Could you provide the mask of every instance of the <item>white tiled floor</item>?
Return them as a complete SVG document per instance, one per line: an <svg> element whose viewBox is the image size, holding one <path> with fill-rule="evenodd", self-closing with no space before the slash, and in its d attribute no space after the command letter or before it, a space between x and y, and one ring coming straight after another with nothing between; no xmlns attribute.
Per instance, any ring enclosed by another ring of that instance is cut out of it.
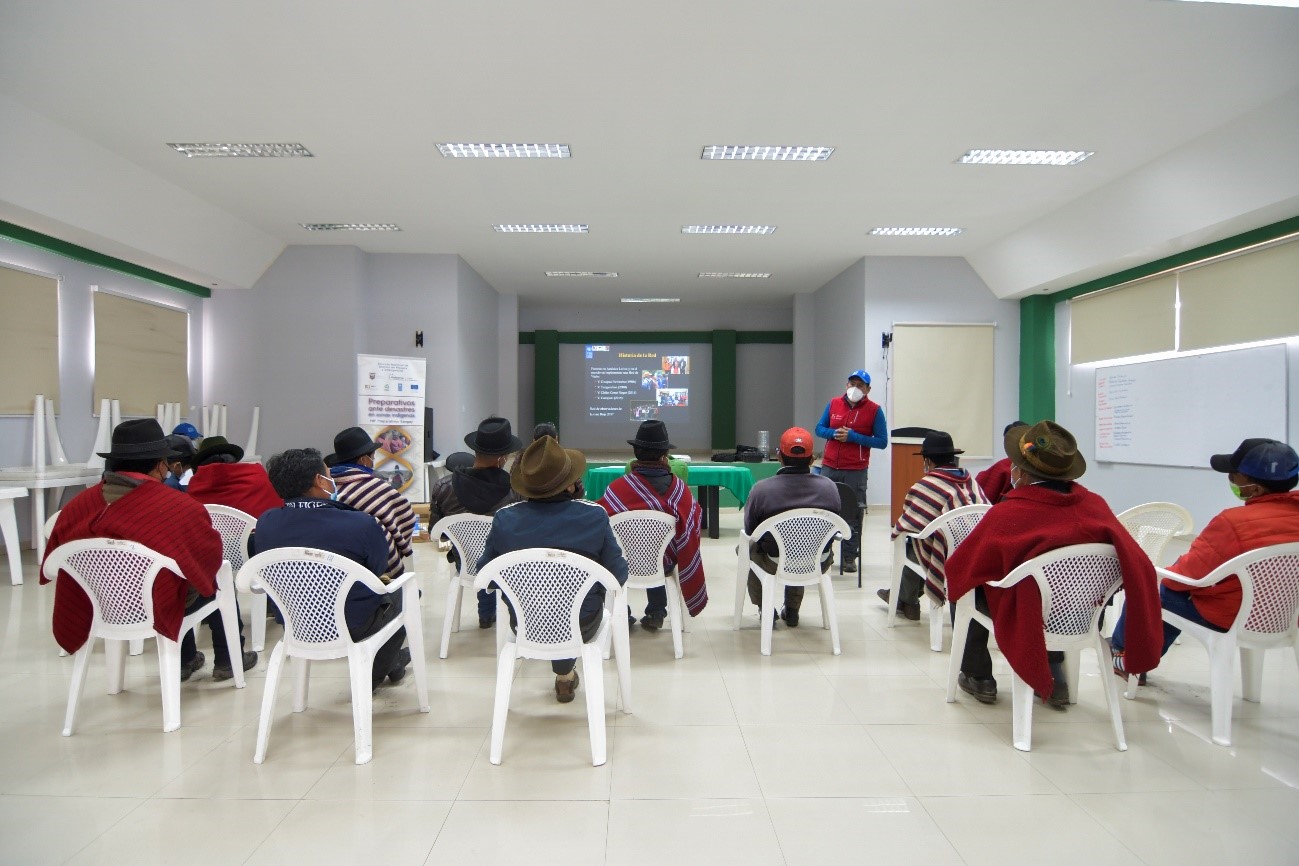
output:
<svg viewBox="0 0 1299 866"><path fill-rule="evenodd" d="M429 658L431 714L416 713L411 678L376 698L373 763L354 766L346 668L340 663L315 666L309 711L296 716L282 694L266 764L251 763L264 680L264 657L242 692L210 680L211 666L182 687L183 729L163 735L154 651L129 661L127 691L107 697L101 653L92 667L76 736L60 737L71 659L57 657L48 631L52 590L38 586L29 551L25 586L0 588L0 726L0 863L345 863L730 863L1170 863L1299 864L1299 673L1290 654L1269 657L1262 704L1236 704L1233 748L1210 743L1206 658L1193 640L1175 648L1136 702L1122 702L1129 752L1114 750L1095 664L1085 655L1081 703L1060 714L1038 707L1031 754L1010 747L1009 669L996 657L1004 697L996 706L942 700L947 656L928 651L926 625L903 622L890 631L874 591L887 582L887 518L868 516L865 588L849 577L835 578L844 652L834 658L813 597L798 629L777 628L772 657L759 656L756 614L750 606L742 632L731 632L738 513L724 513L722 539L704 542L712 603L686 637L686 658L673 660L670 635L632 631L635 715L615 712L612 667L606 676L609 761L591 768L584 703L555 704L545 663L526 663L516 683L501 767L486 759L495 666L492 635L475 629L470 600L448 661ZM445 578L425 545L416 559L425 574L425 642L436 652Z"/></svg>

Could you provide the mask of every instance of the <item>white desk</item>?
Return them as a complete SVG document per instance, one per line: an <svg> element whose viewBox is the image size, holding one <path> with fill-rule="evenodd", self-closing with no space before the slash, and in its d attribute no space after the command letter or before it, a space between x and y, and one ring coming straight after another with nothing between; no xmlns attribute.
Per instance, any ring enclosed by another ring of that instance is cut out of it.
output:
<svg viewBox="0 0 1299 866"><path fill-rule="evenodd" d="M32 538L38 564L43 559L45 544L43 529L46 517L46 497L48 496L50 510L57 510L62 488L93 485L100 481L103 469L85 464L65 464L37 469L30 467L17 467L0 469L0 487L20 487L32 491ZM48 493L44 496L35 492L42 490ZM18 579L15 583L21 583L21 571Z"/></svg>
<svg viewBox="0 0 1299 866"><path fill-rule="evenodd" d="M21 566L21 557L14 504L14 500L29 495L24 487L0 487L0 531L5 543L11 575L11 584L20 586L23 581Z"/></svg>

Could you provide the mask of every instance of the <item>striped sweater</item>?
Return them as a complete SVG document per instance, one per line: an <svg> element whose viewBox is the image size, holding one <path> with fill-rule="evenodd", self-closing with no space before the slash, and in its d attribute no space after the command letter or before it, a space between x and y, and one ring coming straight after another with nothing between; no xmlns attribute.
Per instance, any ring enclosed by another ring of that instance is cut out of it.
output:
<svg viewBox="0 0 1299 866"><path fill-rule="evenodd" d="M893 538L902 533L916 533L922 531L931 521L946 512L962 506L989 503L983 491L967 470L951 467L937 467L926 474L910 488L904 500L902 512L892 533ZM925 571L925 591L935 603L942 604L946 602L945 564L948 552L946 538L939 532L927 538L913 543L913 551Z"/></svg>
<svg viewBox="0 0 1299 866"><path fill-rule="evenodd" d="M332 477L337 487L339 501L373 516L385 533L388 546L387 568L383 578L385 582L404 573L402 558L412 553L411 539L416 519L410 503L401 493L369 469L353 464L339 464L332 468Z"/></svg>
<svg viewBox="0 0 1299 866"><path fill-rule="evenodd" d="M676 528L664 557L664 569L666 573L676 568L684 602L690 615L697 616L707 604L708 597L700 549L701 508L694 500L685 482L674 476L667 476L671 482L664 493L660 494L643 478L633 471L613 481L598 502L609 515L632 510L655 510L676 516Z"/></svg>

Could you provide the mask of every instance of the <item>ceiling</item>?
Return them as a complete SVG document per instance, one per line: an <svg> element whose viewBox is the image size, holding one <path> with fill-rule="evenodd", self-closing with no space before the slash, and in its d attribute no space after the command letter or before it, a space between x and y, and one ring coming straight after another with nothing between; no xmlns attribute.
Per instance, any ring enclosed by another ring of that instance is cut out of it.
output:
<svg viewBox="0 0 1299 866"><path fill-rule="evenodd" d="M371 252L458 253L495 288L541 303L643 295L676 295L688 302L782 299L818 288L863 255L973 256L1299 86L1299 10L1151 0L859 0L773 4L660 0L648 4L513 0L484 3L312 0L308 2L0 2L0 94L279 244L351 244ZM1086 149L1096 155L1074 168L965 166L953 161L970 148ZM164 145L176 141L302 142L314 159L186 159ZM573 152L569 160L447 159L434 146L442 142L565 142ZM828 145L836 152L825 162L704 162L699 151L709 144ZM868 238L872 226L953 225L966 231L946 239ZM681 225L696 223L774 224L772 236L682 235ZM590 234L501 234L490 227L500 223L587 223ZM401 225L395 233L308 233L303 222L381 222ZM546 278L546 270L617 271L619 279ZM768 280L699 279L700 271L772 272ZM160 264L182 274L196 264L162 253ZM174 231L186 214L164 214Z"/></svg>

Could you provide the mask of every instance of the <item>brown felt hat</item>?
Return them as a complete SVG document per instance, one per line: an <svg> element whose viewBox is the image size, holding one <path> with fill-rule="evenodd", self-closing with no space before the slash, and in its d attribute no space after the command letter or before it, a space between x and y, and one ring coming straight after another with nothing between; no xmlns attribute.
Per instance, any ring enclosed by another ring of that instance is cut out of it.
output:
<svg viewBox="0 0 1299 866"><path fill-rule="evenodd" d="M1086 472L1086 461L1078 450L1076 440L1070 432L1053 421L1047 420L1028 426L1015 427L1006 432L1004 440L1005 452L1014 465L1037 477L1053 480L1074 480Z"/></svg>
<svg viewBox="0 0 1299 866"><path fill-rule="evenodd" d="M544 499L555 495L582 478L586 468L586 457L581 451L563 448L553 437L545 436L532 442L516 459L511 469L511 485L514 491L528 499Z"/></svg>

